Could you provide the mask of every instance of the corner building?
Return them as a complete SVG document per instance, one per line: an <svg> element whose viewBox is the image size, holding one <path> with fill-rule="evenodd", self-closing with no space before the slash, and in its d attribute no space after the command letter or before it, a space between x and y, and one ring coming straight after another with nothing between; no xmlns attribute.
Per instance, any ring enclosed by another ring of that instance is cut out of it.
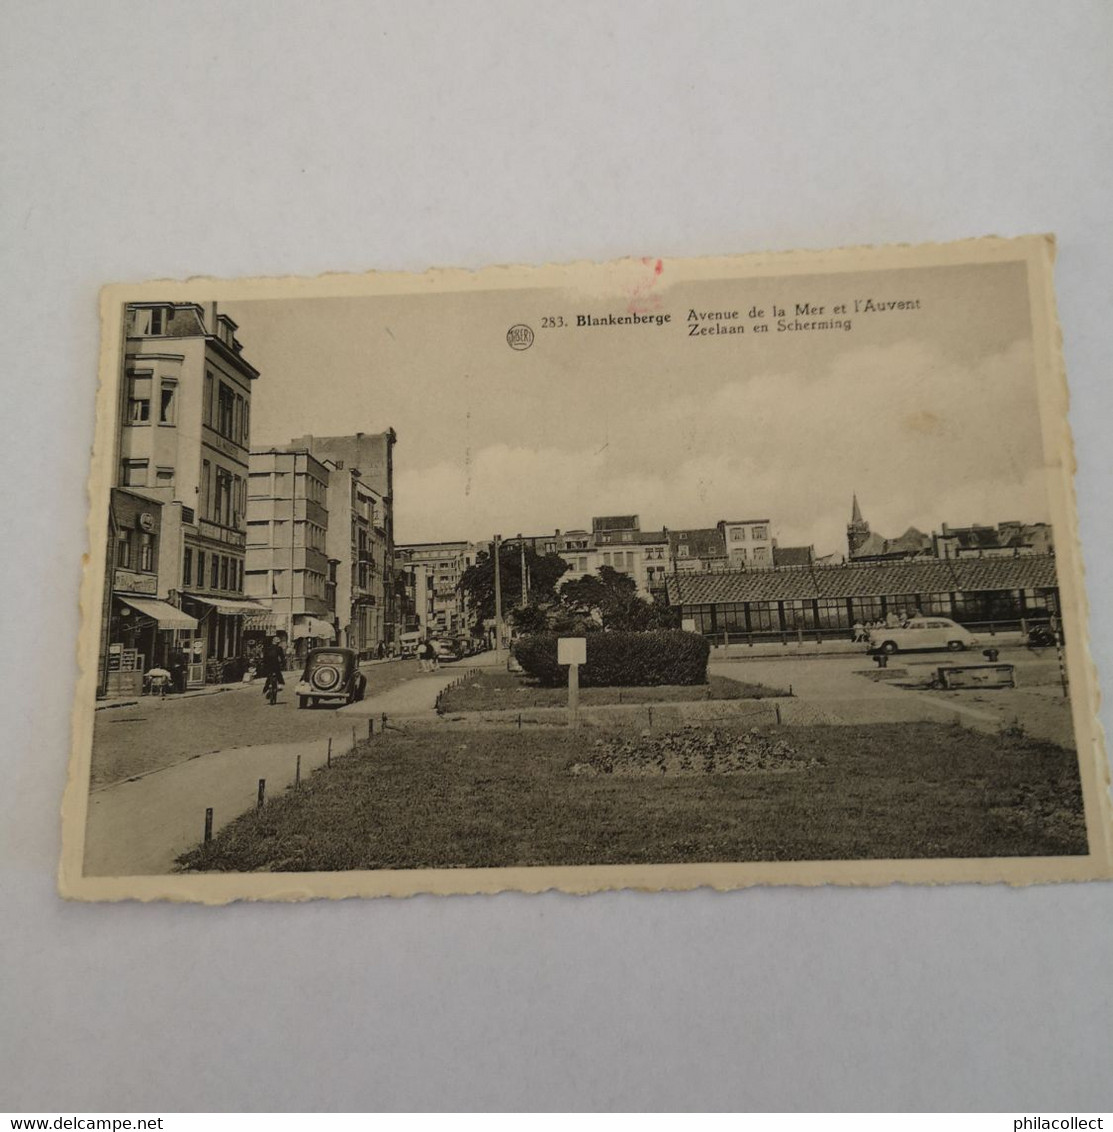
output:
<svg viewBox="0 0 1113 1132"><path fill-rule="evenodd" d="M125 341L120 403L117 486L162 504L156 595L197 622L195 627L164 625L175 632L174 644L187 655L189 685L238 679L242 671L243 619L259 607L244 597L247 488L252 386L260 373L244 358L233 320L220 312L216 303L129 303L125 313Z"/></svg>

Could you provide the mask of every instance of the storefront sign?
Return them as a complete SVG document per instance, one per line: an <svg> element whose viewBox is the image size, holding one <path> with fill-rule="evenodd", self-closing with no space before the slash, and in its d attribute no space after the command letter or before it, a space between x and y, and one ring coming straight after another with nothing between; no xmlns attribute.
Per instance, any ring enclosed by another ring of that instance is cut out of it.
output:
<svg viewBox="0 0 1113 1132"><path fill-rule="evenodd" d="M153 574L141 574L134 572L120 569L116 569L114 573L113 587L116 592L123 594L130 593L155 596L157 590L157 576Z"/></svg>

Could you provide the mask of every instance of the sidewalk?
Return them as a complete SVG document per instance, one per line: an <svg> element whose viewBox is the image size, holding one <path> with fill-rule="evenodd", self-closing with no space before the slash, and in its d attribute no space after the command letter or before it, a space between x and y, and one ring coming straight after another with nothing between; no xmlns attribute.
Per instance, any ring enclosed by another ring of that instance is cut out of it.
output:
<svg viewBox="0 0 1113 1132"><path fill-rule="evenodd" d="M747 659L817 658L828 657L869 656L867 644L846 639L831 639L818 642L813 638L808 639L806 635L801 638L790 635L786 641L758 641L751 644L737 642L726 645L712 641L711 656L712 662ZM1020 632L1004 632L993 635L986 633L979 635L980 644L975 651L980 656L981 649L993 647L999 649L1025 644L1025 639Z"/></svg>
<svg viewBox="0 0 1113 1132"><path fill-rule="evenodd" d="M465 673L466 668L456 665L412 680L323 717L320 736L293 742L234 747L196 756L187 761L100 789L90 795L86 831L85 875L97 876L155 875L172 872L176 857L202 841L206 808L213 808L213 833L257 803L258 779L266 779L266 797L273 800L294 783L300 754L302 780L328 760L330 739L333 758L346 753L367 736L367 725L385 713L389 718L436 718L435 703L438 693ZM231 686L253 688L250 684Z"/></svg>

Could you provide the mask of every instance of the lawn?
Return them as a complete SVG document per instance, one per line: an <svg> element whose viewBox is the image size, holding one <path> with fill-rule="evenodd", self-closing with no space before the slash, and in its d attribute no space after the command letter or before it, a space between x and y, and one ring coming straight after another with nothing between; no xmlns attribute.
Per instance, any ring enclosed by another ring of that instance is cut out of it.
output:
<svg viewBox="0 0 1113 1132"><path fill-rule="evenodd" d="M481 670L469 674L460 685L448 688L440 700L440 710L445 713L566 706L568 701L567 688L542 687L526 677L500 671ZM580 688L580 704L586 706L625 704L685 702L715 700L757 699L789 695L789 691L714 675L703 685L671 685L618 688L614 687Z"/></svg>
<svg viewBox="0 0 1113 1132"><path fill-rule="evenodd" d="M1087 852L1076 756L1072 752L1018 735L986 735L951 725L921 724L756 728L715 724L715 742L756 743L761 755L706 762L709 773L613 773L606 768L638 764L638 746L661 742L636 732L471 730L461 734L430 726L377 738L260 810L248 812L179 862L186 870L289 871L699 862L1067 855ZM692 727L678 741L707 744L708 731Z"/></svg>

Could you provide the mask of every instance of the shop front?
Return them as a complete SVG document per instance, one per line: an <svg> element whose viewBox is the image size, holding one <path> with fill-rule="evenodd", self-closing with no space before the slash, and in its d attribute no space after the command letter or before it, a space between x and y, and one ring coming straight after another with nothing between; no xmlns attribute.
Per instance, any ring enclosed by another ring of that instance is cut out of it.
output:
<svg viewBox="0 0 1113 1132"><path fill-rule="evenodd" d="M186 681L180 639L193 637L198 627L197 620L167 602L128 592L115 592L113 596L107 656L107 696L138 695L144 690L144 676L151 668L160 667L171 672L177 690L184 690Z"/></svg>
<svg viewBox="0 0 1113 1132"><path fill-rule="evenodd" d="M183 606L198 619L200 630L198 635L192 642L188 676L191 687L203 684L236 682L242 678L248 664L245 648L244 620L249 616L254 616L265 610L258 603L247 599L219 597L205 594L183 593Z"/></svg>

